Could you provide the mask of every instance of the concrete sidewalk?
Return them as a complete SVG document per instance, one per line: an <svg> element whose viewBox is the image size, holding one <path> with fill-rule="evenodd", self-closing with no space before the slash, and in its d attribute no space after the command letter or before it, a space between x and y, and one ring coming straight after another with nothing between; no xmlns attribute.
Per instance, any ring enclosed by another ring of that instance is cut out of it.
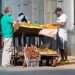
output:
<svg viewBox="0 0 75 75"><path fill-rule="evenodd" d="M75 64L75 56L68 56L69 63L70 62Z"/></svg>
<svg viewBox="0 0 75 75"><path fill-rule="evenodd" d="M75 75L75 64L71 64L69 65L60 66L54 67L31 67L27 68L21 67L10 67L6 68L4 67L0 67L0 75Z"/></svg>
<svg viewBox="0 0 75 75"><path fill-rule="evenodd" d="M50 71L55 70L62 70L66 69L64 70L71 69L75 70L75 57L73 56L69 56L69 61L73 64L60 65L61 66L52 67L48 66L50 67L42 66L44 67L28 67L18 66L6 67L1 67L0 65L0 71L7 71L11 72L12 70L12 72L16 71L20 72L18 71L25 71L23 72L27 71L25 72L30 71L37 71L50 70Z"/></svg>
<svg viewBox="0 0 75 75"><path fill-rule="evenodd" d="M69 57L70 62L74 62L73 64L61 65L62 66L50 67L45 67L47 66L41 67L29 67L27 68L22 66L18 66L14 67L15 66L11 67L0 67L0 75L75 75L75 61L75 57L71 56L72 57Z"/></svg>

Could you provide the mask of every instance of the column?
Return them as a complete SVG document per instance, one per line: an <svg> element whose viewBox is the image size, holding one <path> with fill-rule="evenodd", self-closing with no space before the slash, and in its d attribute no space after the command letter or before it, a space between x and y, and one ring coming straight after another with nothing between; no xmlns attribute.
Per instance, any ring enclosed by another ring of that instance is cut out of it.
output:
<svg viewBox="0 0 75 75"><path fill-rule="evenodd" d="M68 17L68 21L67 28L72 31L74 27L74 0L63 0L63 9L66 14ZM67 51L69 51L71 55L75 55L75 40L74 42L75 38L75 31L74 33L72 32L68 32L68 45L70 46L68 46L70 50Z"/></svg>

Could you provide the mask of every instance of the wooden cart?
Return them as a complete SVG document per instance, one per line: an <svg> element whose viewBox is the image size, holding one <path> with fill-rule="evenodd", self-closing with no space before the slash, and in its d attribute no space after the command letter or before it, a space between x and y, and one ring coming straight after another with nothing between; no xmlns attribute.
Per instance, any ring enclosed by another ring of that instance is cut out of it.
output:
<svg viewBox="0 0 75 75"><path fill-rule="evenodd" d="M19 30L25 33L25 35L29 36L32 35L41 36L39 34L40 30L47 29L58 29L58 26L56 24L52 24L42 25L36 25L36 24L34 25L30 24L22 23L20 26ZM50 52L49 50L44 52L40 51L39 51L41 59L43 58L41 57L45 57L51 59L51 64L52 66L56 66L58 56L57 52L52 50L52 52ZM15 54L15 53L14 52L14 54Z"/></svg>

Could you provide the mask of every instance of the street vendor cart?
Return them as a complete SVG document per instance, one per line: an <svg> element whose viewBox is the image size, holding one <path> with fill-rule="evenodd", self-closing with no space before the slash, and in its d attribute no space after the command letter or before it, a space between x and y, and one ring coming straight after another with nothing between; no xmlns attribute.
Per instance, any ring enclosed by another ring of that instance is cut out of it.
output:
<svg viewBox="0 0 75 75"><path fill-rule="evenodd" d="M45 36L50 37L55 39L57 34L58 28L59 27L55 24L48 24L44 25L32 24L21 23L20 26L19 30L22 32L24 32L24 35L27 36ZM50 58L51 60L51 65L54 66L56 65L58 57L58 54L56 50L45 48L47 47L40 49L42 48L38 48L37 46L37 48L39 52L40 58L40 62L39 60L40 64L42 64L42 60L43 58L47 60L46 61L48 60L48 62Z"/></svg>

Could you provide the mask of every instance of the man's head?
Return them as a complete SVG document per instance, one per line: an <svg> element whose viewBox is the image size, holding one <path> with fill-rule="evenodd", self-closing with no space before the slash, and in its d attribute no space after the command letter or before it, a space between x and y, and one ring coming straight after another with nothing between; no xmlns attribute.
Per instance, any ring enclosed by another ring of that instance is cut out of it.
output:
<svg viewBox="0 0 75 75"><path fill-rule="evenodd" d="M21 14L20 12L18 16L22 16L23 15L24 17L24 13L22 11Z"/></svg>
<svg viewBox="0 0 75 75"><path fill-rule="evenodd" d="M10 13L12 12L12 8L7 6L6 8L5 6L4 12L5 14Z"/></svg>
<svg viewBox="0 0 75 75"><path fill-rule="evenodd" d="M62 8L58 8L60 7L56 8L55 13L57 16L60 16L63 12Z"/></svg>

